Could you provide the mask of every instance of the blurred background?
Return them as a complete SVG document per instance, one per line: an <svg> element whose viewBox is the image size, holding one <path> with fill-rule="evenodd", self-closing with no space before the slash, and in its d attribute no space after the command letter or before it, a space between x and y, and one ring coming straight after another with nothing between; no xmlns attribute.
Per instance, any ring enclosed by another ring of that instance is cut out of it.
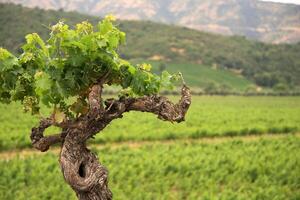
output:
<svg viewBox="0 0 300 200"><path fill-rule="evenodd" d="M35 32L47 39L50 26L61 20L72 26L84 20L97 24L106 14L112 14L117 17L116 25L127 35L126 44L119 49L121 57L135 63L152 63L154 72L159 74L165 70L172 72L181 71L193 94L192 105L185 122L181 124L172 124L160 121L155 116L145 113L128 113L121 119L115 121L91 142L92 149L98 154L100 159L110 172L110 186L116 199L283 199L300 199L300 96L300 0L213 0L74 0L0 0L0 46L18 54L22 53L20 49L26 34ZM0 199L77 199L70 188L64 183L57 160L58 148L43 154L32 150L29 138L30 130L39 120L23 112L19 103L8 105L0 104ZM179 89L162 92L172 99L177 101ZM106 91L107 97L115 94L114 87Z"/></svg>

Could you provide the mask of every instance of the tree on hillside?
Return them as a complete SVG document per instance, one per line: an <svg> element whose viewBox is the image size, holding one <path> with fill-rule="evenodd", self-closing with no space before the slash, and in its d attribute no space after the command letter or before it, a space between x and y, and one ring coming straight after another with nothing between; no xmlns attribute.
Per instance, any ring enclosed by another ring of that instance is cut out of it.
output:
<svg viewBox="0 0 300 200"><path fill-rule="evenodd" d="M114 120L122 117L124 113L132 111L150 112L157 115L159 119L172 122L182 122L191 103L190 89L183 83L181 91L182 96L178 103L174 104L166 98L158 95L159 90L163 87L169 88L176 81L184 79L178 74L171 75L165 71L159 76L150 72L151 65L143 64L134 66L119 57L117 51L119 45L125 42L125 33L117 29L113 24L114 18L108 15L103 21L99 22L98 27L93 27L89 22L82 22L72 29L61 21L50 28L50 37L46 42L41 39L37 33L26 35L26 42L22 47L22 54L18 57L0 47L0 101L6 103L14 101L20 101L24 107L24 110L40 117L39 125L33 128L30 137L34 147L43 152L47 151L53 144L61 143L61 148L59 161L63 175L66 181L76 193L78 198L82 200L101 200L112 199L112 194L108 187L108 172L98 161L97 157L86 147L86 141L92 138ZM122 89L118 98L104 99L102 95L104 85L119 85ZM60 127L60 133L45 136L44 131L51 126ZM40 108L43 104L53 109L49 117L43 117Z"/></svg>

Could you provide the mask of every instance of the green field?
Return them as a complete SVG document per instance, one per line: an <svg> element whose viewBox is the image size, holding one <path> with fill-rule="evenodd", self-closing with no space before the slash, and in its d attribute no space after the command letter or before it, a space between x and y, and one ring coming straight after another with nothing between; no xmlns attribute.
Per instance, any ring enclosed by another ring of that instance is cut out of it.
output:
<svg viewBox="0 0 300 200"><path fill-rule="evenodd" d="M96 151L105 166L110 170L110 180L109 184L114 194L114 199L141 199L145 200L156 199L192 200L201 199L245 199L296 200L300 198L300 153L300 138L295 136L286 136L279 138L272 138L246 141L234 140L208 144L197 141L188 143L178 141L170 144L145 145L139 148L130 148L122 145L117 148L106 148ZM0 199L13 200L28 200L53 199L57 200L76 199L70 188L65 184L59 168L57 155L46 153L46 155L28 157L24 159L14 158L8 161L0 160Z"/></svg>
<svg viewBox="0 0 300 200"><path fill-rule="evenodd" d="M237 199L296 200L300 198L300 139L299 135L300 125L300 97L251 97L223 96L194 96L192 100L192 106L186 118L186 122L181 124L172 124L158 120L155 116L151 114L134 112L125 114L123 118L116 120L91 142L103 144L91 147L93 151L97 152L101 161L109 170L109 185L113 192L115 199L165 199L184 200ZM57 200L66 199L76 199L74 193L64 181L58 162L58 155L52 151L42 154L34 154L34 150L19 154L15 149L30 147L29 135L31 127L39 121L28 114L20 112L21 108L20 104L15 103L10 105L0 105L0 139L1 143L0 162L0 199L14 200L41 199ZM169 97L175 100L179 97ZM279 135L269 135L273 133Z"/></svg>
<svg viewBox="0 0 300 200"><path fill-rule="evenodd" d="M186 117L186 122L179 124L173 124L158 120L153 114L133 112L125 114L123 118L114 121L100 134L91 142L102 143L117 142L130 140L134 141L151 140L164 140L184 138L195 138L221 136L250 135L254 135L266 133L288 133L300 131L300 97L244 97L228 96L224 97L220 96L194 96L192 99L192 105ZM31 147L29 137L31 128L37 124L38 120L28 114L22 113L22 107L15 103L10 105L0 105L0 150L14 149L17 148ZM57 130L53 130L55 134Z"/></svg>
<svg viewBox="0 0 300 200"><path fill-rule="evenodd" d="M208 87L210 83L215 83L220 86L228 86L230 90L244 91L252 85L256 85L244 77L233 73L227 70L221 69L214 69L210 67L198 64L180 63L165 63L166 69L170 72L175 73L180 71L184 76L185 80L189 86L196 88L203 88ZM157 71L158 67L161 63L152 61L147 61L147 63L151 63L154 71Z"/></svg>

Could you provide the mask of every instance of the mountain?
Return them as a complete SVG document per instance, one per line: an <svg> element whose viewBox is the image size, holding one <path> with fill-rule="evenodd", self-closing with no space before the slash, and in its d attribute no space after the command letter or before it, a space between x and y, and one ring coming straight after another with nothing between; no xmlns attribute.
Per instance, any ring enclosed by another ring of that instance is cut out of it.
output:
<svg viewBox="0 0 300 200"><path fill-rule="evenodd" d="M260 86L276 88L280 89L285 88L300 88L300 43L296 44L268 44L247 39L240 36L223 36L199 31L187 28L145 21L130 21L122 20L116 22L118 27L127 34L127 44L119 49L121 55L124 59L163 63L171 67L184 72L190 73L190 78L195 80L194 83L205 80L205 75L218 77L210 79L221 83L225 79L230 80L229 76L225 77L225 73L233 75L232 81L226 83L232 83L242 86L238 88L245 88L248 83L236 78L237 77L250 80ZM68 24L72 26L76 23L87 20L95 25L101 18L81 14L74 12L66 12L60 11L25 8L14 4L0 4L0 46L7 48L12 51L21 53L20 48L24 41L24 36L29 33L36 32L46 39L49 35L49 25L52 25L62 19ZM208 71L202 70L203 67L211 69ZM167 69L171 71L169 67Z"/></svg>
<svg viewBox="0 0 300 200"><path fill-rule="evenodd" d="M68 11L77 11L88 14L98 16L103 16L109 13L116 15L119 19L140 20L148 20L189 27L194 29L222 34L229 35L237 34L246 36L248 38L267 42L278 43L291 43L300 41L300 5L285 4L259 1L257 0L117 0L115 1L107 0L17 0L0 0L0 2L10 2L20 4L29 7L37 7L45 9L62 9Z"/></svg>

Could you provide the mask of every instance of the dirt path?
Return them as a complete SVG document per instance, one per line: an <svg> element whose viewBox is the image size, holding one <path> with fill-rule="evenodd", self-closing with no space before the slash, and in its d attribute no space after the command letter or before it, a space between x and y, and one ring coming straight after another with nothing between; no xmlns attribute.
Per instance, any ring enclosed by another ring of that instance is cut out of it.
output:
<svg viewBox="0 0 300 200"><path fill-rule="evenodd" d="M300 138L300 133L295 134L266 134L260 135L240 136L236 136L230 137L226 136L222 137L217 137L211 138L213 137L194 139L184 139L166 140L144 141L132 141L116 142L104 144L92 144L89 146L93 149L97 149L110 148L115 149L119 148L126 147L133 149L139 148L143 146L160 144L161 145L171 145L179 142L182 143L197 143L216 144L225 142L229 142L235 140L239 140L245 142L257 141L261 139L279 139L287 137L293 135ZM24 159L31 156L35 156L44 155L45 153L40 152L32 148L26 148L28 149L16 150L12 150L0 152L0 160L10 160L17 157L20 159ZM55 154L59 154L60 147L54 147L47 151Z"/></svg>

